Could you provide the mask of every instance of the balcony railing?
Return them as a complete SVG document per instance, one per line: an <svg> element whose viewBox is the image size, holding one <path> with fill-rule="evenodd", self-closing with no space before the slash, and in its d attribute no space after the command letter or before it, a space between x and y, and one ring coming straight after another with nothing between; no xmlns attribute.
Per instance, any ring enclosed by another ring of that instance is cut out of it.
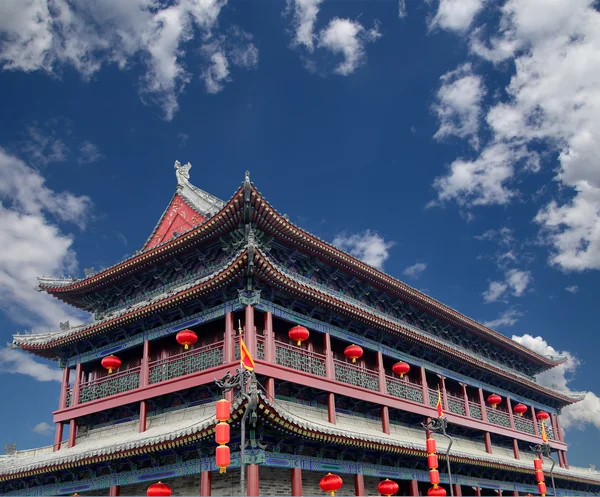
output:
<svg viewBox="0 0 600 497"><path fill-rule="evenodd" d="M482 412L480 404L470 401L469 400L469 405L470 417L477 420L482 420Z"/></svg>
<svg viewBox="0 0 600 497"><path fill-rule="evenodd" d="M275 362L280 365L291 368L321 377L326 377L326 359L324 355L308 351L297 346L287 344L283 342L275 340Z"/></svg>
<svg viewBox="0 0 600 497"><path fill-rule="evenodd" d="M388 376L386 376L386 381L387 391L390 395L408 400L419 403L423 403L423 394L421 385L415 384Z"/></svg>
<svg viewBox="0 0 600 497"><path fill-rule="evenodd" d="M365 368L357 366L353 364L334 359L334 378L338 381L375 391L379 391L379 382L378 373L370 371Z"/></svg>
<svg viewBox="0 0 600 497"><path fill-rule="evenodd" d="M450 412L461 415L465 416L466 414L465 403L464 398L451 395L452 394L447 394L448 405L447 407Z"/></svg>
<svg viewBox="0 0 600 497"><path fill-rule="evenodd" d="M140 376L141 366L133 368L108 375L104 377L80 384L79 404L81 404L102 398L132 390L138 388L140 383Z"/></svg>
<svg viewBox="0 0 600 497"><path fill-rule="evenodd" d="M260 335L256 335L257 345L256 358L264 360L265 356L265 350L264 352L265 344L265 337ZM240 337L239 335L234 338L234 347L235 349L234 356L236 360L240 360L240 349L239 345L240 341Z"/></svg>
<svg viewBox="0 0 600 497"><path fill-rule="evenodd" d="M506 412L498 409L490 408L491 409L486 409L487 417L488 422L501 426L509 428L511 427L509 414Z"/></svg>
<svg viewBox="0 0 600 497"><path fill-rule="evenodd" d="M154 361L149 364L149 383L152 384L168 380L211 368L223 364L223 341L221 341L186 352L181 353L164 359L159 359Z"/></svg>

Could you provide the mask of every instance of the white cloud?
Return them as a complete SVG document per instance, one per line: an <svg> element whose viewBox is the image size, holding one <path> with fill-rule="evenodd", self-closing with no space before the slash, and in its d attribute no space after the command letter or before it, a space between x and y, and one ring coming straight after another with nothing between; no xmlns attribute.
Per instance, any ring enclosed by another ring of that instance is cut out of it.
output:
<svg viewBox="0 0 600 497"><path fill-rule="evenodd" d="M405 18L407 15L407 9L406 0L399 0L398 9L398 14L400 18Z"/></svg>
<svg viewBox="0 0 600 497"><path fill-rule="evenodd" d="M525 313L518 311L514 309L507 309L499 315L496 319L488 321L484 321L483 324L488 327L493 328L513 326Z"/></svg>
<svg viewBox="0 0 600 497"><path fill-rule="evenodd" d="M293 2L294 9L293 24L295 31L293 43L294 46L302 45L311 53L314 49L314 43L316 39L314 32L314 28L317 16L319 11L319 7L323 0L287 0L288 11L290 10Z"/></svg>
<svg viewBox="0 0 600 497"><path fill-rule="evenodd" d="M578 292L579 288L577 285L573 285L565 288L566 291L571 293L574 294Z"/></svg>
<svg viewBox="0 0 600 497"><path fill-rule="evenodd" d="M39 423L33 427L32 431L39 434L44 435L48 435L54 432L54 426L46 422L41 422Z"/></svg>
<svg viewBox="0 0 600 497"><path fill-rule="evenodd" d="M427 263L418 262L404 269L402 273L405 276L413 278L418 279L427 267Z"/></svg>
<svg viewBox="0 0 600 497"><path fill-rule="evenodd" d="M434 18L431 23L431 27L439 26L440 28L448 30L462 32L468 29L471 25L476 15L480 12L484 5L484 0L440 0L438 10Z"/></svg>
<svg viewBox="0 0 600 497"><path fill-rule="evenodd" d="M57 137L57 133L55 128L56 120L45 124L46 129L42 129L38 124L31 126L27 129L27 136L22 145L22 149L32 163L43 165L51 163L63 162L67 160L68 148L62 139Z"/></svg>
<svg viewBox="0 0 600 497"><path fill-rule="evenodd" d="M440 123L439 128L434 137L439 140L452 136L468 139L473 148L478 149L479 145L478 134L482 100L485 95L485 88L481 77L473 73L471 64L466 63L454 70L448 72L441 77L442 85L436 94L436 101L432 108Z"/></svg>
<svg viewBox="0 0 600 497"><path fill-rule="evenodd" d="M375 41L381 37L377 23L372 29L367 30L358 22L347 19L333 18L326 28L322 30L319 36L319 46L327 49L336 54L343 54L344 60L336 67L335 72L345 76L354 72L365 60L365 43Z"/></svg>
<svg viewBox="0 0 600 497"><path fill-rule="evenodd" d="M600 429L600 398L592 392L586 392L584 400L572 405L563 408L560 418L562 427L566 429L572 427L580 429L590 424ZM567 393L573 392L568 385L580 364L579 359L567 352L562 352L567 358L566 362L536 376L536 380L539 384L557 391ZM518 343L542 355L557 356L557 351L552 347L540 336L535 337L526 334L522 336L513 336L512 339Z"/></svg>
<svg viewBox="0 0 600 497"><path fill-rule="evenodd" d="M389 258L389 251L395 242L386 242L378 233L368 230L362 233L350 235L343 233L336 236L331 244L337 247L348 252L353 256L378 269L383 269L383 263Z"/></svg>
<svg viewBox="0 0 600 497"><path fill-rule="evenodd" d="M0 64L4 70L39 71L58 73L65 66L72 66L87 80L105 65L114 63L121 69L126 69L136 62L139 55L145 67L140 89L142 96L160 105L167 120L172 118L178 108L178 97L190 80L190 73L184 63L186 45L199 35L203 41L212 37L219 15L228 0L180 0L174 3L155 0L105 0L101 2L90 2L83 0L7 0L0 3Z"/></svg>
<svg viewBox="0 0 600 497"><path fill-rule="evenodd" d="M46 364L35 361L32 356L18 350L5 348L0 350L0 373L23 374L31 377L36 380L45 382L50 381L62 381L62 373L59 369L50 367Z"/></svg>
<svg viewBox="0 0 600 497"><path fill-rule="evenodd" d="M481 235L474 236L479 240L492 241L496 242L503 246L508 247L512 245L515 241L514 234L513 230L505 226L497 230L487 230Z"/></svg>
<svg viewBox="0 0 600 497"><path fill-rule="evenodd" d="M217 93L222 90L224 82L226 82L229 75L229 63L224 53L218 49L210 55L210 66L205 69L202 76L205 82L206 88L209 93Z"/></svg>
<svg viewBox="0 0 600 497"><path fill-rule="evenodd" d="M496 281L490 282L488 289L483 293L484 301L487 303L494 302L505 296L508 291L514 296L518 297L522 296L532 280L531 274L530 272L516 269L510 269L505 272L505 281Z"/></svg>
<svg viewBox="0 0 600 497"><path fill-rule="evenodd" d="M96 145L89 141L85 141L79 148L79 155L78 162L81 164L90 164L96 162L100 160L104 157Z"/></svg>

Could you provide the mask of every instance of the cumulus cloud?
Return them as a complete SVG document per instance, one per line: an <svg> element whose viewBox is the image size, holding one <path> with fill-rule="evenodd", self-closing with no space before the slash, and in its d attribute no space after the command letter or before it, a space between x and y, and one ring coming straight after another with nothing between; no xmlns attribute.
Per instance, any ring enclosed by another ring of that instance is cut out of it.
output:
<svg viewBox="0 0 600 497"><path fill-rule="evenodd" d="M600 429L600 398L592 392L586 392L583 400L577 403L563 408L560 418L562 427L566 429L571 427L580 429L590 424ZM573 393L569 385L580 363L578 359L569 352L561 352L560 355L566 355L566 362L536 376L536 380L539 384L557 391L568 393ZM540 336L535 337L526 334L521 336L511 336L514 341L542 355L549 356L556 356L560 354Z"/></svg>
<svg viewBox="0 0 600 497"><path fill-rule="evenodd" d="M44 435L48 435L54 432L54 427L50 424L46 422L40 422L33 427L32 431L39 434Z"/></svg>
<svg viewBox="0 0 600 497"><path fill-rule="evenodd" d="M46 382L51 381L62 381L62 372L57 368L52 367L46 364L35 361L32 356L18 350L5 348L0 350L0 373L23 374L31 377L38 381Z"/></svg>
<svg viewBox="0 0 600 497"><path fill-rule="evenodd" d="M126 69L139 60L143 62L145 70L140 82L140 91L143 98L161 105L166 119L172 119L178 108L178 97L192 78L184 60L189 43L196 38L206 40L214 36L220 12L226 4L227 0L181 0L173 3L162 0L106 0L102 2L89 2L82 0L7 0L0 5L0 64L4 70L60 72L63 67L71 66L87 80L107 64L115 64L121 69Z"/></svg>
<svg viewBox="0 0 600 497"><path fill-rule="evenodd" d="M413 278L418 279L421 275L427 268L427 263L418 262L404 269L402 273L405 276Z"/></svg>
<svg viewBox="0 0 600 497"><path fill-rule="evenodd" d="M476 15L482 10L485 0L440 0L437 12L429 27L439 27L443 29L460 32L466 31L471 25Z"/></svg>
<svg viewBox="0 0 600 497"><path fill-rule="evenodd" d="M362 233L349 235L345 233L340 234L335 237L332 243L335 246L349 253L353 256L378 269L383 269L383 265L389 256L389 251L394 244L394 242L385 241L378 233L368 230Z"/></svg>
<svg viewBox="0 0 600 497"><path fill-rule="evenodd" d="M467 139L476 150L479 146L478 134L481 114L481 103L485 93L485 88L481 77L473 73L471 63L466 63L454 70L448 72L441 77L442 85L436 94L436 101L432 108L439 121L439 128L434 137L439 140L452 136Z"/></svg>
<svg viewBox="0 0 600 497"><path fill-rule="evenodd" d="M579 288L577 285L573 285L565 288L566 291L570 293L574 294L578 292Z"/></svg>
<svg viewBox="0 0 600 497"><path fill-rule="evenodd" d="M36 123L27 129L26 136L21 148L31 162L37 165L46 165L52 163L63 162L67 160L68 148L64 141L58 137L56 126L56 121L47 123L43 127Z"/></svg>
<svg viewBox="0 0 600 497"><path fill-rule="evenodd" d="M293 20L294 33L293 46L303 46L311 53L314 49L314 45L316 38L314 28L319 10L320 5L323 0L288 0L287 3L288 12L293 7L294 11Z"/></svg>
<svg viewBox="0 0 600 497"><path fill-rule="evenodd" d="M504 280L490 282L488 289L483 293L484 301L487 303L494 302L505 296L509 292L514 296L518 297L522 296L532 280L531 272L515 269L513 268L506 271Z"/></svg>
<svg viewBox="0 0 600 497"><path fill-rule="evenodd" d="M90 164L96 162L100 160L104 157L103 155L95 144L89 141L85 141L79 148L79 153L78 162L81 164Z"/></svg>
<svg viewBox="0 0 600 497"><path fill-rule="evenodd" d="M322 30L319 36L319 46L327 49L336 54L343 54L344 60L336 67L335 72L345 76L350 74L365 61L365 43L375 41L381 37L377 24L368 31L358 22L347 19L333 18L326 28Z"/></svg>
<svg viewBox="0 0 600 497"><path fill-rule="evenodd" d="M507 309L499 315L496 319L488 321L484 321L483 324L488 327L495 329L495 328L512 326L518 322L518 321L525 313L518 311L515 309Z"/></svg>

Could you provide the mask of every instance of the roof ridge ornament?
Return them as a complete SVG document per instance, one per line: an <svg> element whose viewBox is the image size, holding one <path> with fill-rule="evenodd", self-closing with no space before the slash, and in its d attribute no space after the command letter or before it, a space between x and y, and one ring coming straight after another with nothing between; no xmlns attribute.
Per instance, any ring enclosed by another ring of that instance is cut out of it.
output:
<svg viewBox="0 0 600 497"><path fill-rule="evenodd" d="M176 171L176 176L178 185L178 189L182 188L184 185L189 184L189 180L190 176L189 171L192 166L190 162L187 162L183 167L177 159L174 164L174 167Z"/></svg>

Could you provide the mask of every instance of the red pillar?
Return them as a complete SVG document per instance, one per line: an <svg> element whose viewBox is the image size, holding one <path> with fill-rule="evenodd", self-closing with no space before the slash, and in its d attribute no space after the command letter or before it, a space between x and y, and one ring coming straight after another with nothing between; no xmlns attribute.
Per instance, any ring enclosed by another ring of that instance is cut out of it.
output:
<svg viewBox="0 0 600 497"><path fill-rule="evenodd" d="M302 472L301 468L291 468L291 496L303 496L302 481Z"/></svg>
<svg viewBox="0 0 600 497"><path fill-rule="evenodd" d="M485 400L482 388L478 389L480 404L480 406L482 414L482 420L483 422L487 422L487 411L486 407Z"/></svg>
<svg viewBox="0 0 600 497"><path fill-rule="evenodd" d="M364 475L361 473L354 475L355 492L355 496L365 496Z"/></svg>
<svg viewBox="0 0 600 497"><path fill-rule="evenodd" d="M559 438L557 434L558 430L557 429L556 419L557 417L555 414L551 413L550 416L551 424L553 432L553 439L557 441L559 441Z"/></svg>
<svg viewBox="0 0 600 497"><path fill-rule="evenodd" d="M235 362L234 343L234 319L233 312L227 312L225 315L225 323L224 342L223 359L225 364L229 364ZM225 393L225 399L232 403L234 396L234 392L231 390Z"/></svg>
<svg viewBox="0 0 600 497"><path fill-rule="evenodd" d="M445 385L445 379L443 375L438 375L440 382L442 396L444 408L444 411L449 411L449 407L448 402L447 393Z"/></svg>
<svg viewBox="0 0 600 497"><path fill-rule="evenodd" d="M248 348L248 350L253 357L256 357L256 330L254 320L254 307L251 305L247 305L245 309L245 327L244 340Z"/></svg>
<svg viewBox="0 0 600 497"><path fill-rule="evenodd" d="M329 333L324 333L324 344L326 359L326 379L334 379L334 372L333 353L331 347L331 341ZM328 419L330 423L334 424L336 423L335 400L333 393L327 393Z"/></svg>
<svg viewBox="0 0 600 497"><path fill-rule="evenodd" d="M55 451L60 450L62 441L63 431L63 425L61 422L57 423L56 424L55 435L53 447L53 451Z"/></svg>
<svg viewBox="0 0 600 497"><path fill-rule="evenodd" d="M200 479L200 496L211 496L211 487L212 473L209 471L202 471Z"/></svg>
<svg viewBox="0 0 600 497"><path fill-rule="evenodd" d="M425 368L422 365L420 368L420 372L422 387L423 403L427 406L429 406L429 391L427 381Z"/></svg>
<svg viewBox="0 0 600 497"><path fill-rule="evenodd" d="M265 337L264 354L265 361L271 363L275 363L275 348L274 335L272 321L272 312L268 312L264 314L264 333ZM275 396L274 378L266 378L266 391L268 400L274 400Z"/></svg>
<svg viewBox="0 0 600 497"><path fill-rule="evenodd" d="M564 461L562 457L562 451L558 450L557 452L557 456L559 465L559 467L564 468Z"/></svg>
<svg viewBox="0 0 600 497"><path fill-rule="evenodd" d="M563 451L562 453L563 457L564 465L566 469L569 469L569 466L567 458L566 451Z"/></svg>
<svg viewBox="0 0 600 497"><path fill-rule="evenodd" d="M141 433L146 431L147 427L147 402L146 400L142 400L141 402L140 400L140 406L139 427L139 432Z"/></svg>
<svg viewBox="0 0 600 497"><path fill-rule="evenodd" d="M249 464L247 467L247 496L251 496L254 497L259 496L259 466L256 464Z"/></svg>
<svg viewBox="0 0 600 497"><path fill-rule="evenodd" d="M477 497L481 497L481 489L480 487L476 487L475 490L475 494Z"/></svg>
<svg viewBox="0 0 600 497"><path fill-rule="evenodd" d="M390 428L389 408L386 406L382 406L381 408L382 430L384 433L389 435L391 433Z"/></svg>
<svg viewBox="0 0 600 497"><path fill-rule="evenodd" d="M513 439L513 451L515 459L519 460L520 458L520 454L519 450L518 441L517 439Z"/></svg>
<svg viewBox="0 0 600 497"><path fill-rule="evenodd" d="M414 480L410 480L410 495L413 496L419 496L418 481L413 479Z"/></svg>
<svg viewBox="0 0 600 497"><path fill-rule="evenodd" d="M491 436L489 432L485 432L484 436L485 442L486 453L492 454L492 447L491 440Z"/></svg>
<svg viewBox="0 0 600 497"><path fill-rule="evenodd" d="M455 483L454 486L454 496L458 497L462 497L462 489L460 484L459 483Z"/></svg>
<svg viewBox="0 0 600 497"><path fill-rule="evenodd" d="M329 423L336 424L335 398L333 393L328 393L327 396L328 419Z"/></svg>
<svg viewBox="0 0 600 497"><path fill-rule="evenodd" d="M514 417L511 401L508 397L506 399L510 425L511 429L515 430Z"/></svg>
<svg viewBox="0 0 600 497"><path fill-rule="evenodd" d="M71 402L71 407L75 406L79 404L80 389L81 379L82 372L81 363L77 363L76 368L74 381L73 392Z"/></svg>
<svg viewBox="0 0 600 497"><path fill-rule="evenodd" d="M531 408L531 413L534 429L534 435L537 436L535 437L540 436L539 431L538 422L536 416L536 411L534 407L532 405Z"/></svg>
<svg viewBox="0 0 600 497"><path fill-rule="evenodd" d="M70 430L68 442L68 447L70 448L74 446L75 446L77 430L77 424L75 419L71 419L70 422Z"/></svg>
<svg viewBox="0 0 600 497"><path fill-rule="evenodd" d="M556 437L559 437L556 439L564 443L564 438L560 423L559 415L556 415L556 419L557 433Z"/></svg>
<svg viewBox="0 0 600 497"><path fill-rule="evenodd" d="M464 404L465 412L466 417L470 417L470 408L467 391L466 386L466 384L462 383L460 383L462 390L464 400Z"/></svg>
<svg viewBox="0 0 600 497"><path fill-rule="evenodd" d="M62 378L61 389L59 399L59 410L66 408L67 391L69 387L69 382L70 370L67 366L63 370L63 374Z"/></svg>
<svg viewBox="0 0 600 497"><path fill-rule="evenodd" d="M111 485L109 488L109 496L120 496L120 486L116 485Z"/></svg>
<svg viewBox="0 0 600 497"><path fill-rule="evenodd" d="M146 388L149 383L149 372L150 350L150 345L148 339L146 338L143 343L143 354L141 363L140 378L140 388ZM147 421L147 404L145 399L140 402L139 431L140 433L146 431Z"/></svg>
<svg viewBox="0 0 600 497"><path fill-rule="evenodd" d="M519 496L519 492L516 490L513 491L513 496L517 496L517 497Z"/></svg>
<svg viewBox="0 0 600 497"><path fill-rule="evenodd" d="M380 393L387 394L386 375L384 367L382 351L378 351L377 354L378 381L379 391Z"/></svg>

